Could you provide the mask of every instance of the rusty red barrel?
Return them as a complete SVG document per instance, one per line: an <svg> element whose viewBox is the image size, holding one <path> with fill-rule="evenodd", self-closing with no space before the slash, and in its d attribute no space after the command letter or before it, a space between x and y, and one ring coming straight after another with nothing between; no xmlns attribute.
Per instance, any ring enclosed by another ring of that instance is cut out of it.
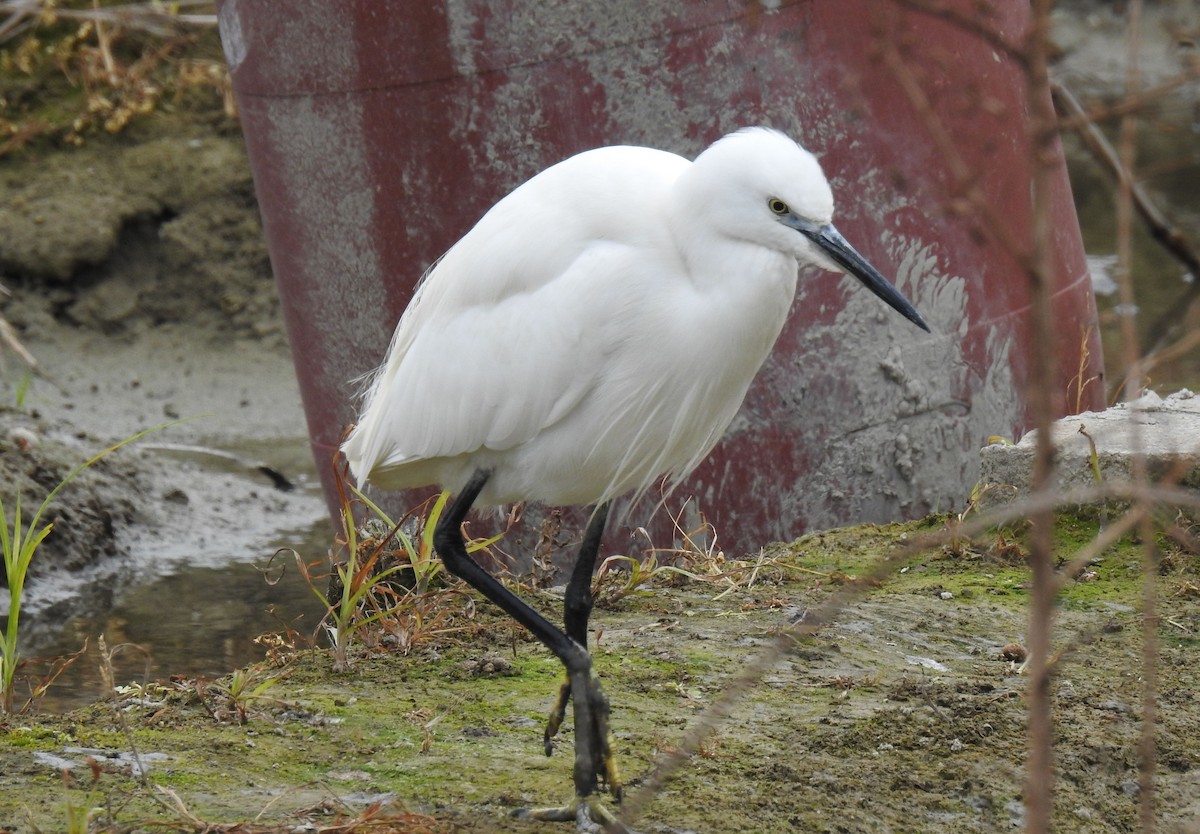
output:
<svg viewBox="0 0 1200 834"><path fill-rule="evenodd" d="M701 0L619 0L593 4L516 0L440 0L402 5L359 0L223 0L219 17L317 460L332 502L331 457L355 413L356 379L381 361L394 326L423 272L501 196L537 171L577 151L612 143L644 144L691 155L738 126L762 124L785 130L819 156L837 195L837 226L867 258L899 285L931 324L932 336L918 331L849 279L815 271L803 274L790 321L724 442L650 523L651 538L668 547L673 535L669 516L690 496L687 525L702 511L728 548L749 547L816 528L863 520L884 521L960 506L977 478L979 449L989 435L1019 436L1029 421L1024 394L1030 367L1029 290L1017 259L998 239L1028 240L1031 198L1024 78L1003 52L948 22L880 0L712 3ZM1054 177L1055 312L1059 326L1055 392L1060 413L1101 405L1103 386L1092 296L1065 167L1059 162ZM1018 44L1028 22L1026 4L1003 3L983 22ZM964 178L986 195L992 217L981 216L962 199ZM634 510L627 520L642 525L648 514Z"/></svg>

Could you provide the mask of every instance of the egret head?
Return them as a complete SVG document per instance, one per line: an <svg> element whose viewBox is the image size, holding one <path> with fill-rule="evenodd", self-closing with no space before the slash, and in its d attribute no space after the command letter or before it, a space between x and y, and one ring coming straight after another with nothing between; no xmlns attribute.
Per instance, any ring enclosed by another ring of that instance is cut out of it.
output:
<svg viewBox="0 0 1200 834"><path fill-rule="evenodd" d="M833 198L830 186L816 158L784 134L765 128L746 128L721 139L698 156L687 176L679 182L688 212L705 218L708 229L729 238L762 246L794 256L799 263L850 274L918 327L928 331L927 325L905 297L853 248L832 224Z"/></svg>

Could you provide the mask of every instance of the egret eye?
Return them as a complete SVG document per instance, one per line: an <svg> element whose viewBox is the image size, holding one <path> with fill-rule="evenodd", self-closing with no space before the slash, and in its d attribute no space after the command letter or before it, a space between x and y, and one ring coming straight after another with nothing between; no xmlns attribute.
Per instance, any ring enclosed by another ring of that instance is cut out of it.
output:
<svg viewBox="0 0 1200 834"><path fill-rule="evenodd" d="M787 204L778 198L770 198L767 202L768 207L775 215L784 215L789 214L790 210Z"/></svg>

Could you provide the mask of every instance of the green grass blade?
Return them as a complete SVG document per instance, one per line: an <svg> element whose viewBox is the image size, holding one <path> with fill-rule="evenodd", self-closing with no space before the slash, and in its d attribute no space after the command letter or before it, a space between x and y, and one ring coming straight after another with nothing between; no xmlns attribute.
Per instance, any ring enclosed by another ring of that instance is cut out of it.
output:
<svg viewBox="0 0 1200 834"><path fill-rule="evenodd" d="M49 492L28 521L23 518L19 491L16 497L11 533L2 502L0 502L0 547L3 551L8 588L9 607L8 620L3 639L0 644L0 713L11 710L13 680L17 665L17 643L24 582L37 551L54 527L53 523L46 524L39 529L42 517L59 492L85 470L110 453L149 434L194 418L184 418L148 428L107 447L89 458L74 469Z"/></svg>

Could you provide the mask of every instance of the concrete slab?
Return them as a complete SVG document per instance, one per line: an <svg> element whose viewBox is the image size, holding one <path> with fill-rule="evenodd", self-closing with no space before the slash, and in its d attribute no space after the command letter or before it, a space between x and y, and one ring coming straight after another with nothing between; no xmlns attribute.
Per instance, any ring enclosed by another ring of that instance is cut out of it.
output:
<svg viewBox="0 0 1200 834"><path fill-rule="evenodd" d="M1132 481L1133 460L1139 453L1145 456L1149 475L1154 480L1161 479L1182 460L1187 472L1179 483L1200 492L1200 395L1184 389L1163 398L1150 391L1133 403L1121 404L1100 412L1088 412L1060 419L1051 428L1056 454L1056 485L1061 490L1094 485L1097 477L1093 465L1093 442L1100 480L1105 483ZM1030 432L1014 445L993 444L981 449L982 506L990 508L1029 494L1037 432Z"/></svg>

